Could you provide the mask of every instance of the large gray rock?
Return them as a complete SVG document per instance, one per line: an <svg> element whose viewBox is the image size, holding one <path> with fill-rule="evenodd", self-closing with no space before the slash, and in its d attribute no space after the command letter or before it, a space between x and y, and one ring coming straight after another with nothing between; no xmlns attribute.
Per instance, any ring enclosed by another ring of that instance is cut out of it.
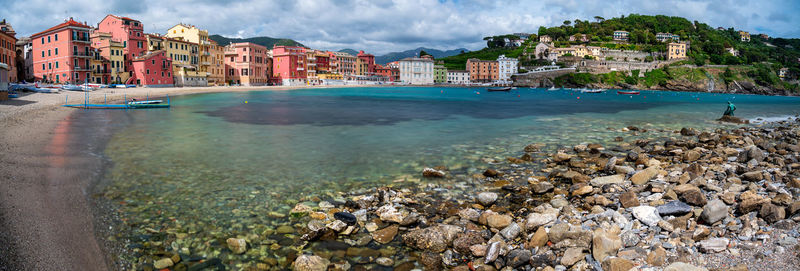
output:
<svg viewBox="0 0 800 271"><path fill-rule="evenodd" d="M556 212L540 213L530 213L527 218L525 224L525 229L532 230L539 226L548 224L556 219L558 214L556 209Z"/></svg>
<svg viewBox="0 0 800 271"><path fill-rule="evenodd" d="M590 184L594 187L600 187L607 184L619 184L623 182L624 182L625 176L626 175L620 174L616 174L618 175L614 175L599 177L595 178L590 181Z"/></svg>
<svg viewBox="0 0 800 271"><path fill-rule="evenodd" d="M521 249L516 249L509 252L505 257L506 261L506 265L515 268L519 267L528 263L532 255L531 250Z"/></svg>
<svg viewBox="0 0 800 271"><path fill-rule="evenodd" d="M707 271L707 268L697 267L693 265L681 262L675 262L671 264L664 268L664 271Z"/></svg>
<svg viewBox="0 0 800 271"><path fill-rule="evenodd" d="M462 227L441 224L439 225L422 229L417 229L410 231L402 236L402 239L405 244L411 247L432 252L443 252L452 242L455 238L457 234L463 231Z"/></svg>
<svg viewBox="0 0 800 271"><path fill-rule="evenodd" d="M485 206L489 206L495 202L499 196L495 193L491 192L482 192L477 195L477 200L481 205Z"/></svg>
<svg viewBox="0 0 800 271"><path fill-rule="evenodd" d="M622 248L622 241L619 235L620 231L618 227L615 226L609 229L598 228L593 232L592 245L592 255L595 259L600 260L604 259L609 256L613 256L616 255L618 250Z"/></svg>
<svg viewBox="0 0 800 271"><path fill-rule="evenodd" d="M656 226L659 221L662 220L656 208L651 206L638 206L632 208L633 216L641 222L649 226Z"/></svg>
<svg viewBox="0 0 800 271"><path fill-rule="evenodd" d="M511 240L517 237L522 230L520 226L516 223L511 223L511 224L499 232L504 237L509 240Z"/></svg>
<svg viewBox="0 0 800 271"><path fill-rule="evenodd" d="M671 201L665 204L661 205L656 208L660 216L678 215L682 215L690 212L693 210L691 206L683 202L675 200L677 201Z"/></svg>
<svg viewBox="0 0 800 271"><path fill-rule="evenodd" d="M701 214L701 219L709 224L712 224L725 218L728 214L728 206L721 200L712 200L705 205Z"/></svg>
<svg viewBox="0 0 800 271"><path fill-rule="evenodd" d="M726 238L711 238L699 242L698 244L701 250L707 252L721 252L726 250L729 243L729 240Z"/></svg>

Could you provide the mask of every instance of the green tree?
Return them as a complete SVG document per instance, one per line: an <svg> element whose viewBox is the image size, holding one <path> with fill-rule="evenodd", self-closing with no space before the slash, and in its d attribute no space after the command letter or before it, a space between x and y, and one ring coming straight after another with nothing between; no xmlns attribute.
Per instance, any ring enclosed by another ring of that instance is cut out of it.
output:
<svg viewBox="0 0 800 271"><path fill-rule="evenodd" d="M594 16L594 18L598 23L604 21L605 19L603 17L599 16Z"/></svg>
<svg viewBox="0 0 800 271"><path fill-rule="evenodd" d="M428 55L430 55L430 54L423 50L422 49L419 53L419 55L420 57Z"/></svg>

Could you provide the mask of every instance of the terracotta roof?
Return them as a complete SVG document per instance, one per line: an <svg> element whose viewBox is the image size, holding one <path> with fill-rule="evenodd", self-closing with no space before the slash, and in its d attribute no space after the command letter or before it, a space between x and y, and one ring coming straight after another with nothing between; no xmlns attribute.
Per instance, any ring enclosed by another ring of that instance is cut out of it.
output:
<svg viewBox="0 0 800 271"><path fill-rule="evenodd" d="M77 27L90 29L91 27L87 25L77 22L71 18L66 22L62 23L48 29L44 31L31 35L31 38L37 37L39 35L55 30L62 28L69 27Z"/></svg>

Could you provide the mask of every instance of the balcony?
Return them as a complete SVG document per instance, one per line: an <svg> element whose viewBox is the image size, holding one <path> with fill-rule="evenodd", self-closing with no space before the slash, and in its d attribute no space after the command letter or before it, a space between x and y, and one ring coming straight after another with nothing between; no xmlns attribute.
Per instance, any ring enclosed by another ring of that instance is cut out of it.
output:
<svg viewBox="0 0 800 271"><path fill-rule="evenodd" d="M210 42L206 40L201 40L200 43L202 45L211 45L211 42Z"/></svg>
<svg viewBox="0 0 800 271"><path fill-rule="evenodd" d="M307 60L310 60L313 61L317 59L314 57L308 57Z"/></svg>
<svg viewBox="0 0 800 271"><path fill-rule="evenodd" d="M205 66L210 66L211 64L211 63L207 61L204 61L200 62L200 65Z"/></svg>
<svg viewBox="0 0 800 271"><path fill-rule="evenodd" d="M91 71L91 69L87 67L85 67L75 66L74 69L76 71Z"/></svg>
<svg viewBox="0 0 800 271"><path fill-rule="evenodd" d="M303 67L297 67L297 69L298 71L305 70Z"/></svg>
<svg viewBox="0 0 800 271"><path fill-rule="evenodd" d="M211 54L209 52L205 51L201 54L205 56L210 56Z"/></svg>
<svg viewBox="0 0 800 271"><path fill-rule="evenodd" d="M91 53L81 52L73 52L73 56L76 57L82 57L91 58L93 57Z"/></svg>
<svg viewBox="0 0 800 271"><path fill-rule="evenodd" d="M78 37L74 37L73 35L72 41L77 42L91 43L90 39L87 37L88 38Z"/></svg>

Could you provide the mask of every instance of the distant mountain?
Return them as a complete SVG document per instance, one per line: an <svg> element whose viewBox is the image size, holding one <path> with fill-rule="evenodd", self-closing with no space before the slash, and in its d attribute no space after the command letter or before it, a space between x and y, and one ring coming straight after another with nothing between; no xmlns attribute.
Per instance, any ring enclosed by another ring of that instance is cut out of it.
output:
<svg viewBox="0 0 800 271"><path fill-rule="evenodd" d="M229 38L218 35L212 35L208 38L212 40L223 46L227 45L231 43L246 42L250 42L256 44L264 46L270 49L275 45L282 46L296 46L307 47L300 43L291 39L276 38L266 37L254 37L242 39L240 38Z"/></svg>
<svg viewBox="0 0 800 271"><path fill-rule="evenodd" d="M469 50L462 48L451 50L442 51L435 49L421 47L416 49L399 52L394 52L390 53L380 56L376 56L375 61L378 64L384 64L395 61L400 60L404 58L418 56L419 52L423 50L437 59L460 54L462 52L469 52Z"/></svg>
<svg viewBox="0 0 800 271"><path fill-rule="evenodd" d="M355 56L356 55L358 54L358 50L357 52L356 50L347 48L348 49L343 49L338 51L341 52L342 52L350 54Z"/></svg>

